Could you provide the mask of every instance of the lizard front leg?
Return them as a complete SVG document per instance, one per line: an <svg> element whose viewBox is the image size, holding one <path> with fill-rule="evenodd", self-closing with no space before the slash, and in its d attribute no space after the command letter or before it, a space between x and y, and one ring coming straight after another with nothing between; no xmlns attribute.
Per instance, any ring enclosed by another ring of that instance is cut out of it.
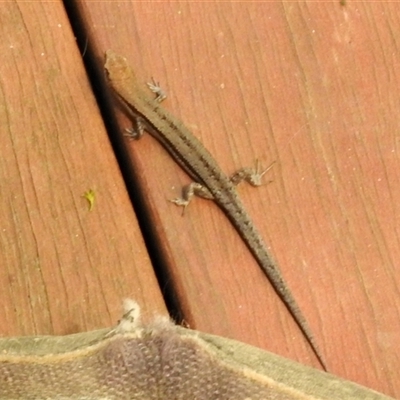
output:
<svg viewBox="0 0 400 400"><path fill-rule="evenodd" d="M148 125L145 120L141 117L137 115L136 115L132 118L133 126L130 128L126 128L125 131L124 136L129 137L129 138L134 140L138 140L144 135L144 131L147 130L147 125Z"/></svg>

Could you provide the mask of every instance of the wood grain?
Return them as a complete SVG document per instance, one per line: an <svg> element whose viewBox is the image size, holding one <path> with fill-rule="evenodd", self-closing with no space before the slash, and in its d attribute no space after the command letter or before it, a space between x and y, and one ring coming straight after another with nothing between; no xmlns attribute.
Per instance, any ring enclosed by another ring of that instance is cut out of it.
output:
<svg viewBox="0 0 400 400"><path fill-rule="evenodd" d="M395 44L390 34L399 13L392 9L390 20L381 5L327 3L310 6L291 3L238 4L234 3L159 4L154 8L143 2L120 3L119 8L82 7L88 26L107 27L96 33L99 54L109 47L129 58L144 82L152 76L161 81L169 94L167 107L193 129L228 173L259 158L265 165L277 159L278 163L267 178L274 182L257 190L242 186L240 193L282 268L284 275L306 315L333 372L392 395L397 379L393 374L399 361L397 337L400 331L397 298L398 275L395 267L397 235L395 220L397 178L393 175L397 165L395 130L397 119L393 110L397 93L387 75L381 73L395 53ZM188 179L150 137L128 145L146 188L152 188L148 195L164 248L170 262L168 273L190 327L234 338L316 366L311 352L288 313L225 218L212 203L200 200L190 205L183 217L166 199L175 197Z"/></svg>
<svg viewBox="0 0 400 400"><path fill-rule="evenodd" d="M136 298L146 309L145 314L165 310L151 264L123 181L67 18L61 3L8 3L0 7L1 36L8 39L1 43L2 62L0 66L2 150L0 165L0 219L2 228L0 238L0 309L0 335L65 334L114 325L121 315L121 299L127 296ZM91 189L95 198L92 212L83 194ZM147 302L151 298L151 307Z"/></svg>
<svg viewBox="0 0 400 400"><path fill-rule="evenodd" d="M165 106L185 122L204 143L227 173L260 160L265 166L276 159L276 164L265 179L273 181L257 190L242 186L240 194L279 263L286 279L308 320L332 372L394 397L400 397L400 386L397 375L400 365L399 271L396 261L399 257L398 220L399 208L397 116L398 96L398 41L394 33L399 23L399 10L392 4L349 2L298 3L276 2L253 3L195 2L150 3L137 2L80 2L77 9L82 21L82 27L100 70L104 51L110 48L128 58L144 82L153 76L162 83L169 95ZM158 236L166 280L162 289L172 291L192 328L241 340L311 365L317 365L301 333L225 217L211 202L199 200L190 205L184 216L168 199L176 197L188 179L156 142L147 137L139 142L125 142L130 154L129 166L140 179L140 191L147 200L151 223ZM87 161L96 172L105 164L110 150L101 151L101 163L85 148L73 157ZM59 45L73 39L51 40L48 45L67 65L76 66L78 54L67 62ZM101 185L116 181L109 168L103 167ZM42 7L40 25L58 20ZM72 118L76 124L88 123L86 111L81 118ZM86 129L85 136L78 136L75 143L86 140L93 146ZM109 279L119 279L121 271L108 272ZM71 84L77 72L70 70L66 81ZM65 97L82 96L80 87ZM34 19L36 5L25 6ZM47 239L59 229L51 223ZM32 56L18 61L30 67ZM129 122L121 116L121 127L129 127ZM95 249L102 260L104 246ZM107 233L116 235L117 224ZM39 108L48 116L49 106ZM68 167L69 176L78 167ZM9 240L18 241L16 232Z"/></svg>

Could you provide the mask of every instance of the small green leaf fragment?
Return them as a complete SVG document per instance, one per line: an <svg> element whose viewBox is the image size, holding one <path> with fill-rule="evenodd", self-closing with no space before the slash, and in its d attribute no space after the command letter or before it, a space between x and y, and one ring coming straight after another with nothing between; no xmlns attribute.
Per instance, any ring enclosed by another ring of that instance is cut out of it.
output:
<svg viewBox="0 0 400 400"><path fill-rule="evenodd" d="M93 189L88 189L90 190L86 191L82 197L83 197L88 201L89 205L89 211L92 211L93 209L94 204L95 200L95 193Z"/></svg>

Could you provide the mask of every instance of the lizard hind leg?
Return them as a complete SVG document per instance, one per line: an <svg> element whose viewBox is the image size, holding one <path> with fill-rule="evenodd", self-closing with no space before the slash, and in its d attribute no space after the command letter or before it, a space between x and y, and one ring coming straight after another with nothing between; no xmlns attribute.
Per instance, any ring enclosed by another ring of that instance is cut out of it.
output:
<svg viewBox="0 0 400 400"><path fill-rule="evenodd" d="M256 167L254 168L248 167L242 168L234 173L230 178L232 184L237 185L243 181L245 181L253 186L260 186L263 184L262 179L265 174L272 168L276 161L272 162L267 168L260 172L260 165L258 160L256 160ZM270 183L271 181L266 182Z"/></svg>
<svg viewBox="0 0 400 400"><path fill-rule="evenodd" d="M183 187L182 192L182 197L169 200L173 203L179 206L182 206L184 211L191 201L194 195L202 198L212 200L213 196L208 188L196 182L193 182L188 185Z"/></svg>

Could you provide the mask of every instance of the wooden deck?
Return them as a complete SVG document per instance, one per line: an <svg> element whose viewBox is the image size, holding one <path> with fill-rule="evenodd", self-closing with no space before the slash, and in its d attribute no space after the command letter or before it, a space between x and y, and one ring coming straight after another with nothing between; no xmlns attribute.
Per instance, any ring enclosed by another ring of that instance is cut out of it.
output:
<svg viewBox="0 0 400 400"><path fill-rule="evenodd" d="M1 155L0 160L0 335L65 334L113 325L119 319L121 299L130 296L141 303L145 319L170 310L193 328L241 340L312 366L319 366L300 331L227 219L211 201L195 200L183 215L169 200L190 180L149 135L138 142L127 141L121 133L130 123L118 110L106 90L102 68L104 51L111 48L129 59L143 83L154 76L170 94L165 106L184 121L203 142L228 174L259 159L263 165L278 161L265 178L273 182L256 189L243 185L238 191L282 269L283 274L309 322L331 372L400 399L400 229L399 40L400 10L396 3L339 1L317 3L269 2L103 2L83 1L66 12L61 2L4 2L0 8ZM93 192L94 202L91 212L84 193Z"/></svg>

